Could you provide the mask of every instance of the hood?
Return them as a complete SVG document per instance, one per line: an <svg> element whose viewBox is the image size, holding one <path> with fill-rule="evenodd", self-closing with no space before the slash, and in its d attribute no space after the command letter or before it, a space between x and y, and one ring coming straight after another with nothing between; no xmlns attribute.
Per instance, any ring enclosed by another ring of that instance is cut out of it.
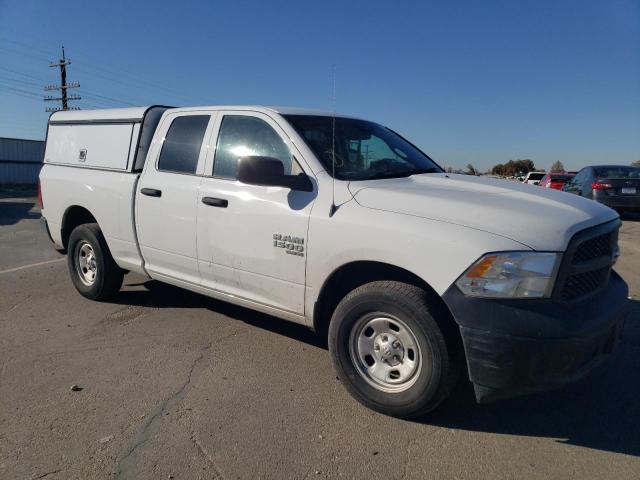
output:
<svg viewBox="0 0 640 480"><path fill-rule="evenodd" d="M453 174L423 174L404 178L351 182L349 188L358 204L368 208L382 210L455 224L503 236L536 250L545 251L561 251L565 249L570 239L577 231L618 218L618 214L613 210L596 202L568 193L513 181Z"/></svg>

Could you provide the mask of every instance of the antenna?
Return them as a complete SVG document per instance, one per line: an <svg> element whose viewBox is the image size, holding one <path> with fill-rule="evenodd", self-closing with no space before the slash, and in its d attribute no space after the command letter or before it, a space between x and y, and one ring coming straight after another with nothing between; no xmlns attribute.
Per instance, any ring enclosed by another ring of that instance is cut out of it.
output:
<svg viewBox="0 0 640 480"><path fill-rule="evenodd" d="M335 156L335 134L336 112L336 79L335 64L332 70L332 79L333 83L332 94L332 105L333 109L332 120L332 202L329 214L330 219L332 217L337 209L335 202L335 167L336 163Z"/></svg>

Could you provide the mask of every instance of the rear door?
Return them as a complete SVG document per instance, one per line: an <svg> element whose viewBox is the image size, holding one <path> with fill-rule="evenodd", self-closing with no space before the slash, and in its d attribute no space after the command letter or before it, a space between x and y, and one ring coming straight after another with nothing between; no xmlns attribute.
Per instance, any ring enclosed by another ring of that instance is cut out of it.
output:
<svg viewBox="0 0 640 480"><path fill-rule="evenodd" d="M159 127L155 138L163 139L153 145L137 188L136 201L136 218L137 234L146 269L149 273L196 284L200 283L197 261L196 236L196 220L199 190L208 148L208 141L213 125L211 113L203 111L176 112L167 115Z"/></svg>
<svg viewBox="0 0 640 480"><path fill-rule="evenodd" d="M264 156L282 161L286 174L311 173L299 153L277 123L268 116L257 112L227 112L219 113L215 155L211 154L199 192L197 245L199 266L204 286L239 298L296 314L304 313L304 289L308 222L316 192L300 192L281 187L271 187L242 184L236 178L237 159L244 156Z"/></svg>

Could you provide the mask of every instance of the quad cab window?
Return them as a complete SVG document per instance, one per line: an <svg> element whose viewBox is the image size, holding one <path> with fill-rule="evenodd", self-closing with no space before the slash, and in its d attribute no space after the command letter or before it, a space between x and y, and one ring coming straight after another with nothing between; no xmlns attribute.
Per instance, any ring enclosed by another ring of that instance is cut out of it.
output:
<svg viewBox="0 0 640 480"><path fill-rule="evenodd" d="M191 174L195 174L202 143L210 117L209 115L188 115L175 118L171 124L165 138L158 162L158 170L181 173Z"/></svg>

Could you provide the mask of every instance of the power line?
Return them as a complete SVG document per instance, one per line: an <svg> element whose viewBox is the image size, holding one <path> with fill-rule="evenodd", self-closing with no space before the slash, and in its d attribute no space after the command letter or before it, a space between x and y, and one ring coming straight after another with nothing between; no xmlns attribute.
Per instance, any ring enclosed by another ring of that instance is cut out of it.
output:
<svg viewBox="0 0 640 480"><path fill-rule="evenodd" d="M0 40L11 43L15 45L16 45L27 48L34 51L45 54L48 57L55 54L53 50L46 50L38 48L35 47L25 43L10 39L6 37L0 37Z"/></svg>
<svg viewBox="0 0 640 480"><path fill-rule="evenodd" d="M27 95L29 95L40 98L42 97L38 94L34 93L30 91L24 90L5 84L2 87L10 91L17 92Z"/></svg>
<svg viewBox="0 0 640 480"><path fill-rule="evenodd" d="M0 75L0 80L9 81L19 85L28 85L40 88L46 83L39 78L19 71L0 66L0 70L16 75L20 75L27 78L32 79L40 80L40 84L29 80L24 80L16 78ZM89 97L97 99L107 100L113 103L131 106L136 106L136 104L104 95L87 91L83 89L83 95Z"/></svg>
<svg viewBox="0 0 640 480"><path fill-rule="evenodd" d="M1 66L0 65L0 70L4 70L4 71L16 74L27 78L31 78L37 80L42 81L42 79L37 77L33 75L28 74L8 68Z"/></svg>
<svg viewBox="0 0 640 480"><path fill-rule="evenodd" d="M136 106L135 104L125 101L106 96L94 93L87 93L86 90L83 90L83 95L97 99L101 99L117 103L124 104L130 106Z"/></svg>
<svg viewBox="0 0 640 480"><path fill-rule="evenodd" d="M149 90L162 91L165 96L168 92L174 97L181 97L176 91L166 87L131 74L127 71L117 68L108 68L96 65L90 62L78 61L77 56L73 66L78 71L85 72L87 75L107 81L112 84L116 83L130 88L132 87L146 94L146 101L135 100L131 101L99 93L83 91L83 95L88 97L92 101L92 106L103 105L107 107L134 106L144 103L154 103L159 101L156 94L149 95ZM4 44L0 49L18 56L35 59L39 63L45 58L43 54L49 56L52 50L40 48L30 44L0 36ZM71 100L79 100L79 96L75 95L68 96L67 89L62 88L65 83L62 81L63 69L66 77L67 66L72 62L65 58L63 52L63 57L59 62L50 64L54 67L59 67L61 71L61 81L59 86L47 85L46 90L60 90L62 95L58 98L48 96L44 101L60 101L64 110L65 94L68 108L73 108L67 103ZM19 71L8 66L0 65L1 71L29 79L30 81L7 77L2 77L7 81L11 82L19 86L25 85L38 86L31 80L46 83L42 78L25 71ZM67 88L79 88L79 82L71 82L66 84ZM13 44L10 48L6 43ZM82 102L82 106L89 104ZM188 102L183 96L183 101Z"/></svg>
<svg viewBox="0 0 640 480"><path fill-rule="evenodd" d="M50 63L49 67L53 68L58 67L60 70L60 85L47 85L43 88L46 91L60 90L61 96L57 98L56 97L48 96L43 99L46 101L61 101L61 108L47 108L46 111L51 112L62 110L75 110L79 107L68 107L68 100L81 100L80 96L75 94L69 95L67 90L71 88L76 88L80 87L79 82L75 82L67 83L67 76L66 67L71 64L70 60L66 59L65 54L64 46L62 46L62 57L58 63Z"/></svg>
<svg viewBox="0 0 640 480"><path fill-rule="evenodd" d="M169 94L176 98L181 98L184 102L187 98L179 94L175 90L132 74L127 70L115 67L108 68L88 61L78 60L78 55L76 52L75 68L79 71L83 71L88 74L96 76L100 78L108 78L110 81L119 83L128 86L151 88L161 92L165 95ZM25 43L9 39L5 37L0 38L24 49L25 47L33 51L40 53L47 53L44 49L38 48ZM38 59L43 58L32 53L26 53L15 50L11 50L5 47L0 47L1 49ZM88 55L92 55L82 48L74 47L76 51L84 52ZM91 70L98 73L92 73ZM111 77L110 79L106 75Z"/></svg>
<svg viewBox="0 0 640 480"><path fill-rule="evenodd" d="M38 83L26 80L23 80L0 75L0 81L7 81L15 83L21 86L23 85L27 85L34 86L40 88L42 88L42 83Z"/></svg>

